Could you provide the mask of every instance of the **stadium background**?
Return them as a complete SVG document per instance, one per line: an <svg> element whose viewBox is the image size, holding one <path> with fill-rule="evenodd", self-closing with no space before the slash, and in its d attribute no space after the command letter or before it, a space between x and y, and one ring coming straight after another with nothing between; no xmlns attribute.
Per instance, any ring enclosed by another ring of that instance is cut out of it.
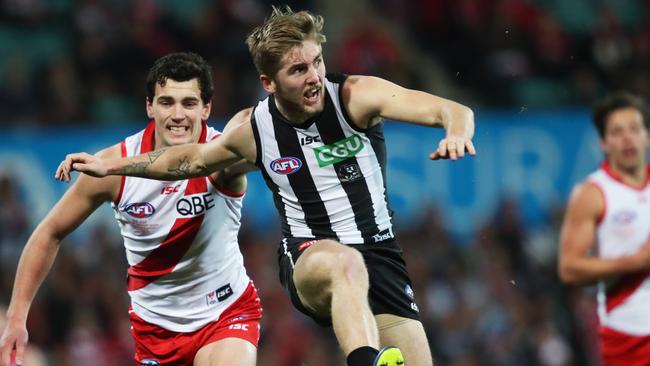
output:
<svg viewBox="0 0 650 366"><path fill-rule="evenodd" d="M458 162L429 162L426 158L442 133L390 122L385 125L389 156L388 184L391 204L424 321L438 365L468 366L479 365L595 365L596 329L593 289L579 290L561 286L555 273L558 228L571 186L599 165L600 153L589 119L589 105L609 90L628 89L650 99L650 0L360 0L284 1L295 9L308 9L325 16L325 60L329 71L378 75L398 83L463 102L475 109L477 158ZM0 0L0 243L0 308L8 304L18 258L27 237L68 185L52 180L55 167L68 151L95 151L141 129L147 121L144 111L144 78L154 59L170 51L197 51L212 64L216 89L211 123L219 128L235 112L264 96L243 41L247 32L269 12L271 2L258 0L77 0ZM118 231L107 204L64 242L54 268L35 301L29 319L32 365L131 365L132 347L126 311L128 300L123 281L126 265ZM292 308L278 282L275 251L279 237L277 216L259 174L252 173L240 241L246 264L260 291L265 310L258 364L268 366L332 365L331 354L337 350L333 337Z"/></svg>

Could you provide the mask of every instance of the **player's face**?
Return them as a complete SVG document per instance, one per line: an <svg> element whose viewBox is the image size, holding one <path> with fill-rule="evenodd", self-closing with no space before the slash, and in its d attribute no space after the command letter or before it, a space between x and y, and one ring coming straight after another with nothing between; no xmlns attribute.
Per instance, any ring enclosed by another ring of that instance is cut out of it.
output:
<svg viewBox="0 0 650 366"><path fill-rule="evenodd" d="M198 80L196 78L191 80L179 82L171 79L167 79L165 85L156 84L153 102L147 99L147 111L148 117L154 119L156 124L155 140L157 148L193 142L197 142L201 133L201 122L208 119L211 105L202 102Z"/></svg>
<svg viewBox="0 0 650 366"><path fill-rule="evenodd" d="M264 87L268 92L275 94L276 101L282 113L293 122L299 123L314 116L323 110L324 102L324 87L325 67L322 57L321 45L313 40L306 40L299 46L293 48L284 55L281 61L281 67L273 78L262 75L261 79Z"/></svg>
<svg viewBox="0 0 650 366"><path fill-rule="evenodd" d="M647 129L644 124L642 114L635 108L630 107L621 109L611 112L607 119L604 138L601 142L601 146L607 155L609 162L614 165L624 169L632 169L644 166L646 162L646 150L650 143Z"/></svg>

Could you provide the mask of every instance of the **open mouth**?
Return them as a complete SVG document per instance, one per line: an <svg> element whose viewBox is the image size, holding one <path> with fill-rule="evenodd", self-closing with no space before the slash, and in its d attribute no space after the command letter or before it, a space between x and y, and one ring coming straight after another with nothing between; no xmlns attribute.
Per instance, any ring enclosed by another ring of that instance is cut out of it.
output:
<svg viewBox="0 0 650 366"><path fill-rule="evenodd" d="M306 104L315 104L319 101L322 87L318 86L319 87L313 87L307 90L303 95L304 98L306 102Z"/></svg>
<svg viewBox="0 0 650 366"><path fill-rule="evenodd" d="M178 135L185 135L189 130L189 126L167 126L167 130L168 130L173 133L171 134Z"/></svg>
<svg viewBox="0 0 650 366"><path fill-rule="evenodd" d="M637 149L633 148L624 148L622 152L623 152L623 156L628 157L635 157L637 154Z"/></svg>

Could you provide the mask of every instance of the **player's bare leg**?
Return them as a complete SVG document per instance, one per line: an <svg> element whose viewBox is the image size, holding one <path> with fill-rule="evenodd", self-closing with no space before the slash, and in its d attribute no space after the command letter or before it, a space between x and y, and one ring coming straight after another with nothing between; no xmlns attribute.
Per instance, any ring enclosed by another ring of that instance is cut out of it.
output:
<svg viewBox="0 0 650 366"><path fill-rule="evenodd" d="M421 322L411 319L388 314L380 314L375 316L379 331L381 345L394 345L400 348L404 357L405 364L408 366L432 366L433 362L427 338Z"/></svg>
<svg viewBox="0 0 650 366"><path fill-rule="evenodd" d="M368 274L362 255L358 250L331 240L319 240L305 251L298 259L294 269L293 279L302 304L317 314L326 316L331 314L334 330L340 346L346 355L359 347L368 346L379 349L379 337L376 323L368 303L367 297L369 285Z"/></svg>
<svg viewBox="0 0 650 366"><path fill-rule="evenodd" d="M235 366L255 366L256 360L257 349L254 345L247 341L239 338L226 338L203 346L197 353L193 365L196 366L220 366L224 365Z"/></svg>

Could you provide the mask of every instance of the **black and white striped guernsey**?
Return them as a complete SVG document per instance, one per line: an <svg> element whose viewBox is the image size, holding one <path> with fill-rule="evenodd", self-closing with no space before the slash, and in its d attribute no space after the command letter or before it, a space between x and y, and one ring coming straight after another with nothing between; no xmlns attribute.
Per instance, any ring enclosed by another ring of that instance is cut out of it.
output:
<svg viewBox="0 0 650 366"><path fill-rule="evenodd" d="M257 147L256 163L273 195L275 204L281 217L284 238L334 238L345 244L375 243L393 238L391 215L386 196L386 152L382 123L366 131L353 125L342 105L341 88L346 76L339 74L329 74L325 81L325 102L323 112L300 125L290 125L276 107L273 94L259 102L253 111L252 125Z"/></svg>

